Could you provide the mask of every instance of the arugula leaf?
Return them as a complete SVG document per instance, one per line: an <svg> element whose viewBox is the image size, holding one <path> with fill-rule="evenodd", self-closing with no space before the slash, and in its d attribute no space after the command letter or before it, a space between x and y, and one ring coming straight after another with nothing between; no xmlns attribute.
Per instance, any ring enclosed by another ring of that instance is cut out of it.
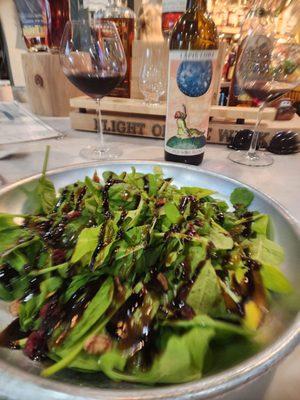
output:
<svg viewBox="0 0 300 400"><path fill-rule="evenodd" d="M247 207L251 204L254 198L254 197L253 193L246 188L235 188L231 194L230 196L230 200L233 206L240 206Z"/></svg>

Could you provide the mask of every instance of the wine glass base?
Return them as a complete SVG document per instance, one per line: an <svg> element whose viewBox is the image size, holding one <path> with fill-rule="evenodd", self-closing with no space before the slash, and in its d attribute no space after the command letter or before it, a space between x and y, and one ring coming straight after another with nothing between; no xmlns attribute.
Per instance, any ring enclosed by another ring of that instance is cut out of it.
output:
<svg viewBox="0 0 300 400"><path fill-rule="evenodd" d="M247 151L234 151L229 154L228 158L232 161L236 163L244 165L257 167L266 166L273 164L273 158L269 155L265 153L258 154L257 152L250 156Z"/></svg>
<svg viewBox="0 0 300 400"><path fill-rule="evenodd" d="M101 145L103 146L89 146L85 148L83 148L80 152L80 156L81 156L86 159L91 160L110 160L115 159L121 156L122 154L122 150L117 147L112 147L105 145Z"/></svg>

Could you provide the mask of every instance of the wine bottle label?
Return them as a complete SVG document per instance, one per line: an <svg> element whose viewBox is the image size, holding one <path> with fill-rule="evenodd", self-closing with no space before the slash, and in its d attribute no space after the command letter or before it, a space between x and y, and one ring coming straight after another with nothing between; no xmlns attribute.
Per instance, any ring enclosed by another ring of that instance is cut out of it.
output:
<svg viewBox="0 0 300 400"><path fill-rule="evenodd" d="M46 38L46 12L42 5L41 1L37 0L30 0L25 2L24 0L15 0L17 9L22 27L24 37L27 39L36 38Z"/></svg>
<svg viewBox="0 0 300 400"><path fill-rule="evenodd" d="M186 0L163 0L162 3L162 13L185 12L186 8Z"/></svg>
<svg viewBox="0 0 300 400"><path fill-rule="evenodd" d="M212 98L214 73L218 50L199 50L193 51L171 50L169 60L169 70L168 101L165 140L165 150L173 155L186 156L198 155L204 152L208 127L210 106Z"/></svg>

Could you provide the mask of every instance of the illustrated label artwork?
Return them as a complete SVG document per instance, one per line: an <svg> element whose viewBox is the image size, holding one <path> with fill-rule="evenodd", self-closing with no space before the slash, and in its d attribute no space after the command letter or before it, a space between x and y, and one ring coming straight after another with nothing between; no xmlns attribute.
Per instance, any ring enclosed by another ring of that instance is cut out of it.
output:
<svg viewBox="0 0 300 400"><path fill-rule="evenodd" d="M212 83L214 78L215 61L217 57L217 50L208 50L186 51L175 50L170 52L169 71L168 104L166 130L165 150L170 153L176 155L197 155L204 152L208 127L210 106L213 92L213 87Z"/></svg>

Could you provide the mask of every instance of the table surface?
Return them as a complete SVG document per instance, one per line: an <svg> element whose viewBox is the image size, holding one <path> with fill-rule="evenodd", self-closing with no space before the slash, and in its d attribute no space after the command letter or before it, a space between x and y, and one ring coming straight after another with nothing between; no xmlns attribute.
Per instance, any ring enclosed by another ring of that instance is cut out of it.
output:
<svg viewBox="0 0 300 400"><path fill-rule="evenodd" d="M241 181L262 191L283 205L293 217L300 221L300 209L299 204L300 182L299 176L300 168L300 154L285 156L274 156L274 164L268 167L253 168L233 163L228 158L229 150L223 145L208 145L201 168L223 174ZM0 146L0 156L2 151L14 152L17 154L9 158L0 160L0 174L7 184L23 178L41 172L46 143L51 145L51 152L48 169L85 162L79 155L79 151L82 147L98 143L97 134L84 132L75 132L69 128L69 118L43 118L44 121L65 134L64 138L6 146ZM299 376L300 346L299 346L279 367L264 400L295 400L299 398L300 384ZM163 141L159 140L142 138L113 136L105 136L105 140L115 146L119 145L122 149L123 153L120 159L129 160L143 160L164 161L163 146Z"/></svg>

